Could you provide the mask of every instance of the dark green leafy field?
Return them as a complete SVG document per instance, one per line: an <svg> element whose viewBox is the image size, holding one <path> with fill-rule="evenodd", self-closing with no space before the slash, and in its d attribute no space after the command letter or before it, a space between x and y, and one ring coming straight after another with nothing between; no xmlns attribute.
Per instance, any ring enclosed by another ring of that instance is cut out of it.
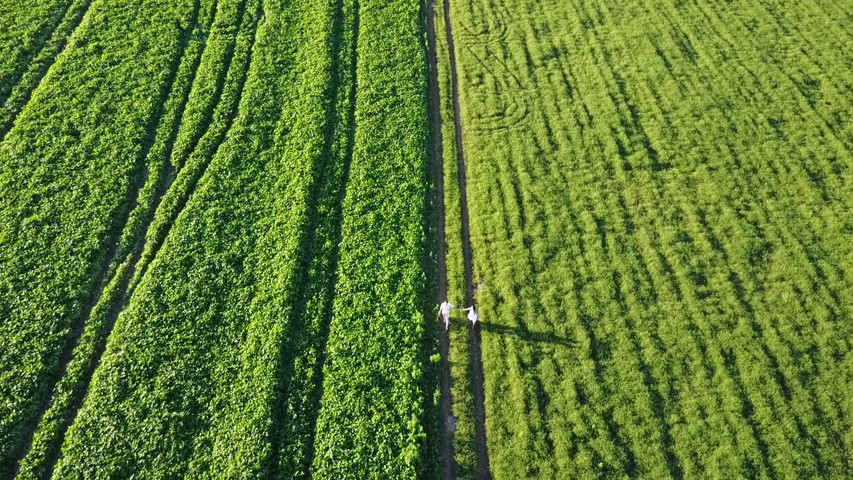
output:
<svg viewBox="0 0 853 480"><path fill-rule="evenodd" d="M21 10L3 7L3 23L15 32L0 39L0 48L10 49L2 71L3 104L17 108L15 90L24 88L35 57L48 50L70 14L81 15L57 45L52 67L32 84L32 98L23 98L20 111L2 110L14 123L0 146L0 279L2 401L0 405L0 473L5 478L233 477L296 478L410 478L426 471L424 344L424 197L426 189L424 61L418 3L387 7L380 2L274 2L255 0L202 0L172 3L96 0L87 5L48 3L26 12L33 20L25 28ZM349 392L373 385L368 406ZM363 316L375 301L385 306ZM37 44L14 47L23 37Z"/></svg>

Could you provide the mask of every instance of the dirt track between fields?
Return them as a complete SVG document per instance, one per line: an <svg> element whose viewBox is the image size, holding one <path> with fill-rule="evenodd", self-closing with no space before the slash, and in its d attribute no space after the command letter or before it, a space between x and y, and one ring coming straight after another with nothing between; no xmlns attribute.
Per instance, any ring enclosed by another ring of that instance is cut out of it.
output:
<svg viewBox="0 0 853 480"><path fill-rule="evenodd" d="M462 127L459 97L458 77L453 34L451 21L449 0L443 0L443 8L446 34L449 53L455 134L455 140L457 148L458 178L460 194L461 225L465 290L465 307L474 305L473 264L473 254L470 238L466 182L464 145L462 139ZM471 385L474 402L475 443L476 459L476 478L481 479L491 479L485 431L484 379L481 352L480 325L469 328L469 342L470 366L472 374ZM435 70L435 58L431 58Z"/></svg>
<svg viewBox="0 0 853 480"><path fill-rule="evenodd" d="M446 300L448 287L446 267L445 214L444 198L443 145L440 110L441 106L437 67L437 51L434 18L434 0L427 0L427 32L429 69L430 75L429 81L430 117L432 136L432 171L434 184L436 225L436 238L437 287L436 291L438 304ZM439 445L441 461L441 479L446 480L456 479L456 466L453 447L453 436L455 432L455 419L452 414L450 365L449 360L449 333L442 329L443 324L438 326L440 345L441 364L440 429Z"/></svg>

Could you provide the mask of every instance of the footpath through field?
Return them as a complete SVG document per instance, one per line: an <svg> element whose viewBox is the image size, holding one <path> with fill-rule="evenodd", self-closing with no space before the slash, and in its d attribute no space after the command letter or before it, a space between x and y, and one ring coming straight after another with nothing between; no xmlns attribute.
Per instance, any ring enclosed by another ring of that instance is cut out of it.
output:
<svg viewBox="0 0 853 480"><path fill-rule="evenodd" d="M448 288L446 258L445 223L446 212L444 202L443 141L441 127L441 102L438 75L438 59L435 24L433 10L435 0L427 0L427 32L429 69L430 75L429 84L430 117L432 137L432 173L434 185L434 197L436 218L435 241L437 272L436 304L448 301ZM456 420L452 413L450 361L449 360L449 333L446 328L438 328L441 357L439 445L442 469L442 480L456 479L456 464L453 452L453 438L456 428Z"/></svg>
<svg viewBox="0 0 853 480"><path fill-rule="evenodd" d="M462 122L460 112L457 69L449 0L443 0L442 8L445 39L449 66L451 104L456 161L459 202L459 213L464 284L464 307L474 306L473 255L470 239L466 188L465 157L462 139ZM480 323L468 328L468 343L470 378L470 392L473 398L474 445L476 460L476 479L491 479L486 439L485 420L484 377L480 349ZM435 31L435 18L438 14L431 1L429 7L428 37L431 53L430 58L432 74L431 89L433 131L438 169L444 169L441 120L441 101L438 76L439 67ZM447 298L447 276L445 235L444 172L439 170L435 176L440 203L439 240L439 302ZM445 419L455 424L456 419L449 412L444 415L446 404L450 402L450 378L442 378L442 412ZM442 333L441 340L444 375L450 377L450 368L448 364L450 333ZM443 434L442 443L451 442L442 456L453 455L452 426L449 440ZM455 467L455 462L449 463L445 459L445 473ZM452 209L453 214L457 213L457 209Z"/></svg>

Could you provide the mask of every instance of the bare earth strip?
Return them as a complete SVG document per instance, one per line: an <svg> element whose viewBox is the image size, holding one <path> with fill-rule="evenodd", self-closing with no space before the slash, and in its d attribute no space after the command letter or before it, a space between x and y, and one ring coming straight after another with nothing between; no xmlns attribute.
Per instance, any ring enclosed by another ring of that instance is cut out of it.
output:
<svg viewBox="0 0 853 480"><path fill-rule="evenodd" d="M473 256L470 239L466 187L464 146L462 140L462 128L459 101L458 78L450 14L449 0L444 0L444 12L447 41L449 48L454 121L455 125L455 137L457 148L458 175L460 196L460 202L462 221L462 239L465 285L465 295L466 305L473 305ZM485 433L485 416L484 379L480 343L480 333L479 324L469 330L469 348L471 353L472 391L474 399L475 431L475 444L477 456L477 479L491 479Z"/></svg>
<svg viewBox="0 0 853 480"><path fill-rule="evenodd" d="M446 301L448 289L446 258L444 188L443 161L443 144L440 109L441 105L438 76L438 65L433 0L428 0L427 5L427 33L430 74L429 83L430 114L432 141L433 141L432 164L434 186L436 219L436 259L438 272L437 285L437 304ZM449 361L449 332L439 330L441 363L440 432L439 442L442 470L442 478L447 480L456 478L456 467L453 448L453 436L455 432L455 418L452 414L450 362Z"/></svg>

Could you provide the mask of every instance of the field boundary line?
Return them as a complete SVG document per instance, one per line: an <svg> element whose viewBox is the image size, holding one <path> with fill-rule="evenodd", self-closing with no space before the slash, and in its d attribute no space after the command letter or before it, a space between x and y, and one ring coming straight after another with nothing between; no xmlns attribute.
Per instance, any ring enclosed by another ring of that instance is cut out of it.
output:
<svg viewBox="0 0 853 480"><path fill-rule="evenodd" d="M75 2L72 0L59 20L49 34L45 36L44 44L15 74L16 80L9 88L8 95L4 101L4 106L12 102L12 107L7 119L0 119L0 144L4 141L7 135L11 131L18 116L30 101L33 93L37 90L49 70L54 64L56 60L65 50L69 41L74 35L82 23L93 1L98 0L83 0L78 8L74 10ZM61 35L66 29L69 33L52 45L51 42L56 35ZM34 77L28 85L24 85L25 79L30 72ZM64 22L69 22L68 28L63 28ZM17 91L22 87L24 91ZM69 19L69 11L72 15Z"/></svg>
<svg viewBox="0 0 853 480"><path fill-rule="evenodd" d="M35 434L43 418L53 402L56 387L65 375L86 327L89 323L93 310L100 300L104 289L112 279L107 278L112 266L120 255L120 242L115 237L121 235L129 221L131 214L138 206L139 194L147 181L149 173L145 163L149 152L156 140L157 127L165 114L165 104L175 81L180 63L184 55L191 31L195 24L198 13L198 0L190 23L180 34L180 44L176 53L169 66L169 75L161 87L158 100L145 128L145 136L132 182L129 186L123 205L128 206L118 215L119 221L114 220L112 230L109 235L111 245L103 258L94 280L89 298L72 327L61 354L57 370L36 413L27 423L24 438L17 448L13 457L11 478L17 476L21 462L30 451ZM67 414L72 421L76 416L77 409L85 396L91 376L99 363L96 359L79 399L75 399L74 406ZM50 467L51 471L60 452L52 452ZM61 438L67 429L71 422L64 422ZM109 334L109 330L103 339L104 345ZM129 276L123 284L129 281Z"/></svg>
<svg viewBox="0 0 853 480"><path fill-rule="evenodd" d="M462 139L462 124L459 97L459 83L450 12L450 0L443 0L445 27L450 60L452 103L455 128L455 139L457 147L458 179L459 183L464 273L466 306L474 305L473 272L473 253L470 238L470 230L467 198L464 145ZM472 392L474 400L476 465L477 479L491 479L485 429L485 410L484 377L482 364L480 326L473 325L469 331L470 364L472 375Z"/></svg>
<svg viewBox="0 0 853 480"><path fill-rule="evenodd" d="M435 13L435 0L427 0L426 5L429 97L432 144L432 165L434 204L434 212L436 216L435 233L437 240L434 245L437 265L437 284L436 299L438 304L447 301L448 285L446 261L446 229L445 224L443 144L441 113L441 100L438 73L438 57L434 17ZM456 479L456 466L453 443L456 426L452 411L449 336L449 331L442 332L439 325L437 329L438 333L441 360L440 391L439 445L442 468L441 479L446 480Z"/></svg>

